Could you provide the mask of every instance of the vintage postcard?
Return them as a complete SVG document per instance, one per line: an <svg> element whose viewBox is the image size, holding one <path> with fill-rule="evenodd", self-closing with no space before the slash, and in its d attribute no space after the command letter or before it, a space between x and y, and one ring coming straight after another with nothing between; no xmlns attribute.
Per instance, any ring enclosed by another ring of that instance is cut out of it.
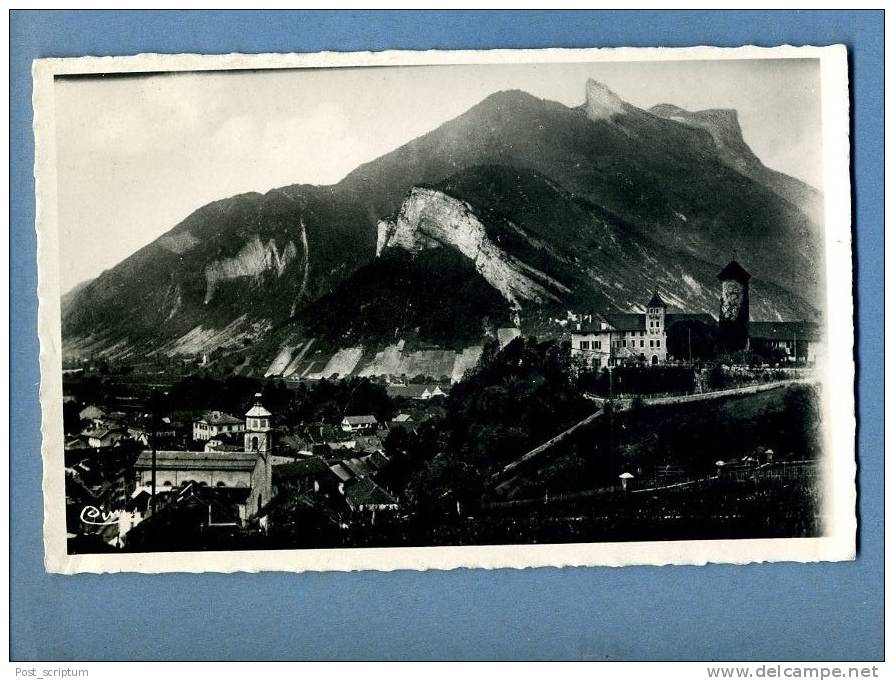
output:
<svg viewBox="0 0 894 681"><path fill-rule="evenodd" d="M849 560L855 556L855 425L847 55L844 47L779 47L348 53L269 55L175 55L39 60L34 70L46 568L53 572L419 569Z"/></svg>

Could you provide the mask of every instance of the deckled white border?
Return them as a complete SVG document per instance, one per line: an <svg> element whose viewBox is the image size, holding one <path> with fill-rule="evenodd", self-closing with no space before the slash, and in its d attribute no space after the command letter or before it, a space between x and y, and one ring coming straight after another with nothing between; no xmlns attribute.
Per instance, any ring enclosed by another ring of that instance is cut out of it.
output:
<svg viewBox="0 0 894 681"><path fill-rule="evenodd" d="M504 568L734 563L777 561L809 562L846 560L855 558L856 519L853 324L847 56L844 45L826 47L640 48L334 53L298 54L158 55L35 60L33 67L40 360L44 479L44 538L46 570L53 573L287 571L441 569L464 567ZM68 556L66 552L62 410L60 286L56 171L54 75L71 74L457 64L562 63L624 61L819 58L821 71L827 275L828 356L833 359L824 388L824 425L827 454L824 464L826 530L822 538L643 542L536 545L121 554Z"/></svg>

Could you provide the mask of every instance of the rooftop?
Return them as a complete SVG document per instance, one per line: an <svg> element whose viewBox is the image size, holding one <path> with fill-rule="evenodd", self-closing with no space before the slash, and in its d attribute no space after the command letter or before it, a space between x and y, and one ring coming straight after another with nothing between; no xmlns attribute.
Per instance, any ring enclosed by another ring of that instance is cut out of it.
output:
<svg viewBox="0 0 894 681"><path fill-rule="evenodd" d="M278 479L293 479L327 475L331 473L330 469L322 458L316 456L300 461L274 466L273 471L274 477Z"/></svg>
<svg viewBox="0 0 894 681"><path fill-rule="evenodd" d="M358 425L377 424L377 419L372 415L358 415L354 416L345 416L343 421L351 425Z"/></svg>
<svg viewBox="0 0 894 681"><path fill-rule="evenodd" d="M389 397L399 397L411 399L422 399L425 392L430 396L437 388L442 393L446 395L450 389L450 385L438 384L430 384L414 383L404 384L394 383L386 386L386 391Z"/></svg>
<svg viewBox="0 0 894 681"><path fill-rule="evenodd" d="M87 431L83 434L87 437L101 439L112 433L124 433L128 432L124 428L118 427L106 427L104 428L99 428Z"/></svg>
<svg viewBox="0 0 894 681"><path fill-rule="evenodd" d="M367 506L396 506L397 502L391 495L369 478L363 478L347 485L344 492L346 500L351 507L356 508Z"/></svg>
<svg viewBox="0 0 894 681"><path fill-rule="evenodd" d="M246 417L253 417L258 418L269 417L273 414L261 405L261 393L255 393L255 403L246 414Z"/></svg>
<svg viewBox="0 0 894 681"><path fill-rule="evenodd" d="M331 466L330 465L330 469L343 483L353 478L353 473L346 468L340 463L337 463Z"/></svg>
<svg viewBox="0 0 894 681"><path fill-rule="evenodd" d="M632 331L646 331L646 315L642 313L606 313L601 315L593 314L593 323L584 325L578 330L572 330L572 333L586 333L590 334L603 332L602 324L608 324L610 328L604 330L625 332ZM710 314L702 313L693 313L675 312L665 314L665 327L669 329L674 324L685 321L698 321L712 326L717 322ZM652 301L648 304L652 307Z"/></svg>
<svg viewBox="0 0 894 681"><path fill-rule="evenodd" d="M717 276L721 281L728 280L734 280L743 283L747 283L751 277L751 276L737 261L733 260L725 266Z"/></svg>
<svg viewBox="0 0 894 681"><path fill-rule="evenodd" d="M207 423L210 425L240 425L244 424L244 420L233 416L224 412L218 411L212 411L204 414L198 421Z"/></svg>
<svg viewBox="0 0 894 681"><path fill-rule="evenodd" d="M102 417L106 414L103 410L93 405L91 405L86 407L80 411L79 416L82 419L97 419Z"/></svg>
<svg viewBox="0 0 894 681"><path fill-rule="evenodd" d="M174 451L163 450L156 453L156 470L234 470L249 471L253 470L258 458L258 452L194 452L178 450ZM135 464L135 470L149 470L152 466L152 451L143 451L139 456Z"/></svg>
<svg viewBox="0 0 894 681"><path fill-rule="evenodd" d="M647 303L647 307L662 307L666 308L667 305L656 290L653 295L649 302Z"/></svg>
<svg viewBox="0 0 894 681"><path fill-rule="evenodd" d="M822 339L822 330L819 324L805 321L751 321L749 325L749 337L772 340L784 340L817 341Z"/></svg>

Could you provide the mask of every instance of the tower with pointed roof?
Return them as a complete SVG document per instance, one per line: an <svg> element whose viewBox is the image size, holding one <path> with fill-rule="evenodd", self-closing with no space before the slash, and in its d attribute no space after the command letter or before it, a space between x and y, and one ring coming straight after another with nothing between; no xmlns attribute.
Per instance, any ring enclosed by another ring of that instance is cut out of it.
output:
<svg viewBox="0 0 894 681"><path fill-rule="evenodd" d="M736 260L732 260L717 276L721 283L720 308L718 326L718 344L721 351L728 352L734 352L745 349L748 344L748 329L750 313L749 306L749 281L751 276Z"/></svg>
<svg viewBox="0 0 894 681"><path fill-rule="evenodd" d="M667 305L656 290L646 306L645 329L648 337L649 353L645 358L651 364L663 363L666 358L666 311Z"/></svg>
<svg viewBox="0 0 894 681"><path fill-rule="evenodd" d="M272 427L271 423L272 415L261 403L261 393L256 393L254 405L246 413L245 434L244 438L245 446L245 451L256 451L266 454L272 450Z"/></svg>
<svg viewBox="0 0 894 681"><path fill-rule="evenodd" d="M249 501L250 513L260 516L264 507L271 499L273 494L272 475L273 460L272 455L273 444L272 413L263 406L260 393L256 393L254 397L254 405L246 412L245 437L245 452L256 452L255 466L251 474L251 497Z"/></svg>

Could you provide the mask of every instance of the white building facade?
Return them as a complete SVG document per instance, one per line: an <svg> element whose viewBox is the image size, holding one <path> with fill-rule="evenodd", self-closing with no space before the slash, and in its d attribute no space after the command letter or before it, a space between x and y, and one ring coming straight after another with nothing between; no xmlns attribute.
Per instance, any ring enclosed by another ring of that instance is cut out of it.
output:
<svg viewBox="0 0 894 681"><path fill-rule="evenodd" d="M595 314L582 315L571 333L571 354L574 359L587 367L596 369L627 364L663 364L667 359L666 304L656 292L647 304L645 313Z"/></svg>

